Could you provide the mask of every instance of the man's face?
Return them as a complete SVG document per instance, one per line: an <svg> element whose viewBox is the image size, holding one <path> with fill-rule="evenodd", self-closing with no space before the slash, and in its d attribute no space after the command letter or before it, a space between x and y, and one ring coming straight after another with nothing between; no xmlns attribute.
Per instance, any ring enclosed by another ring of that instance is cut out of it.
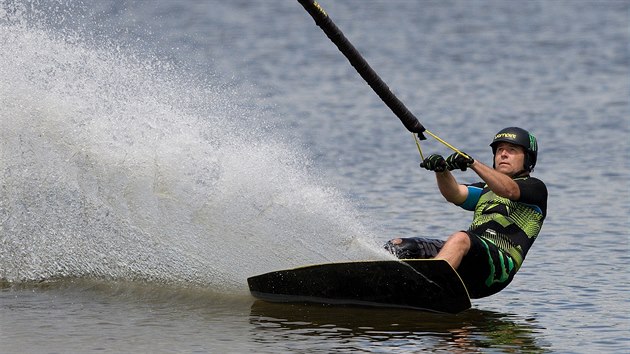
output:
<svg viewBox="0 0 630 354"><path fill-rule="evenodd" d="M502 142L497 145L497 149L494 157L495 169L496 170L509 176L513 176L524 169L525 151L523 147L506 142Z"/></svg>

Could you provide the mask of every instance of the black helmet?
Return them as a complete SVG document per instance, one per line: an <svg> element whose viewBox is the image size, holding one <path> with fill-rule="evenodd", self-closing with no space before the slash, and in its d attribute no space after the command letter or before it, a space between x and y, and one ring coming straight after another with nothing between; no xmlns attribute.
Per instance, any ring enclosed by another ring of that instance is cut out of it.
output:
<svg viewBox="0 0 630 354"><path fill-rule="evenodd" d="M525 156L524 167L527 171L531 172L534 168L536 164L538 148L536 138L530 133L522 128L514 127L509 127L504 129L503 129L496 134L490 146L492 147L493 155L496 155L497 145L501 142L505 142L521 146L525 149Z"/></svg>

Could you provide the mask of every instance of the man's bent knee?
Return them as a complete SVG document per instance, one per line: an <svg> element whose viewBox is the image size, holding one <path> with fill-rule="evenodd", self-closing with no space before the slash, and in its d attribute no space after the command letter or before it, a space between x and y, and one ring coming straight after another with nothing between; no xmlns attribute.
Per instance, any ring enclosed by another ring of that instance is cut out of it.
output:
<svg viewBox="0 0 630 354"><path fill-rule="evenodd" d="M458 268L461 262L463 257L467 254L471 246L471 242L467 232L460 231L451 235L446 242L443 247L440 251L436 258L446 260L454 269Z"/></svg>
<svg viewBox="0 0 630 354"><path fill-rule="evenodd" d="M458 231L450 236L445 243L450 244L448 247L456 247L461 249L465 249L467 251L470 249L471 243L469 235L465 232L461 231Z"/></svg>

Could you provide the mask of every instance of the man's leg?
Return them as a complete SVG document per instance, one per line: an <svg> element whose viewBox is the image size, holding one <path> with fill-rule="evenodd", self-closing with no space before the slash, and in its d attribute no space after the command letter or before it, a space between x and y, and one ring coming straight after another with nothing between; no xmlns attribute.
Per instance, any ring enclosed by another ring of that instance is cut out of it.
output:
<svg viewBox="0 0 630 354"><path fill-rule="evenodd" d="M469 237L467 233L462 231L458 231L450 236L440 251L435 257L437 259L443 259L447 261L454 269L458 268L461 262L463 257L467 254L471 246L471 242Z"/></svg>

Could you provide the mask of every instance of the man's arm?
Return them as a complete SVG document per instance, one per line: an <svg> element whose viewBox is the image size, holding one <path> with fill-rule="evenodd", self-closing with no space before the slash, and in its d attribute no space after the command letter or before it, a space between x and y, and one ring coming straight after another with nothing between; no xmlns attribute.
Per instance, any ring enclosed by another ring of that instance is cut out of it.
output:
<svg viewBox="0 0 630 354"><path fill-rule="evenodd" d="M469 166L473 170L482 178L493 192L499 196L515 201L520 198L520 189L517 183L509 176L495 170L476 160Z"/></svg>
<svg viewBox="0 0 630 354"><path fill-rule="evenodd" d="M450 171L446 170L442 172L436 172L436 178L438 187L441 193L446 200L457 205L463 204L468 195L468 188L465 186L458 183Z"/></svg>

